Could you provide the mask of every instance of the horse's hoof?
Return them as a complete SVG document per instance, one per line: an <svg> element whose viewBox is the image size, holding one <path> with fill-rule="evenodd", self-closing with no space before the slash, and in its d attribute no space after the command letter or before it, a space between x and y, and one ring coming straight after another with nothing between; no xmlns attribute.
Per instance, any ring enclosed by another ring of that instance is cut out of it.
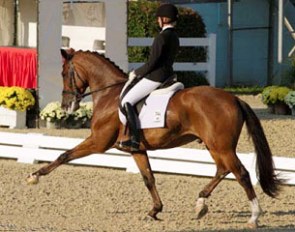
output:
<svg viewBox="0 0 295 232"><path fill-rule="evenodd" d="M37 184L39 181L39 176L38 175L30 174L27 178L27 184Z"/></svg>
<svg viewBox="0 0 295 232"><path fill-rule="evenodd" d="M247 224L247 228L250 229L257 229L258 227L258 226L257 222L248 222Z"/></svg>
<svg viewBox="0 0 295 232"><path fill-rule="evenodd" d="M162 221L162 219L160 219L156 216L152 216L148 214L144 219L144 220L148 222L155 221Z"/></svg>
<svg viewBox="0 0 295 232"><path fill-rule="evenodd" d="M147 222L152 222L156 220L152 217L148 215L144 217L144 221Z"/></svg>
<svg viewBox="0 0 295 232"><path fill-rule="evenodd" d="M200 219L206 215L208 211L208 206L205 204L201 205L197 205L195 209L195 211L197 215L197 219Z"/></svg>

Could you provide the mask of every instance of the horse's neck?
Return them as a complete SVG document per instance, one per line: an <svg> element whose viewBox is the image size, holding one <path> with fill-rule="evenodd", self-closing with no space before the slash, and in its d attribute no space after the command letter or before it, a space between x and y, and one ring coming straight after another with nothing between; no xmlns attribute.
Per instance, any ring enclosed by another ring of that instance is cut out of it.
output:
<svg viewBox="0 0 295 232"><path fill-rule="evenodd" d="M81 57L85 66L84 70L88 77L87 77L90 90L93 92L92 96L94 104L104 104L109 101L104 100L109 98L115 101L119 96L124 84L127 80L127 76L113 63L106 58L94 55L94 56Z"/></svg>
<svg viewBox="0 0 295 232"><path fill-rule="evenodd" d="M94 105L98 104L101 106L107 106L111 107L114 104L118 105L119 96L123 88L124 84L127 80L123 75L114 75L117 73L112 73L104 72L104 76L99 78L96 78L95 81L90 81L89 84L90 91L93 91L92 98Z"/></svg>
<svg viewBox="0 0 295 232"><path fill-rule="evenodd" d="M94 68L91 68L91 74L89 71L88 75L89 87L94 90L94 89L103 88L113 85L113 84L125 82L127 81L127 76L114 64L105 58L100 57L97 61L93 62L92 65L95 63ZM90 63L89 66L90 68Z"/></svg>
<svg viewBox="0 0 295 232"><path fill-rule="evenodd" d="M112 88L106 89L105 91L99 92L92 94L93 108L94 109L100 109L99 111L104 113L106 115L112 115L117 112L119 104L119 98L123 85L121 86L119 85Z"/></svg>

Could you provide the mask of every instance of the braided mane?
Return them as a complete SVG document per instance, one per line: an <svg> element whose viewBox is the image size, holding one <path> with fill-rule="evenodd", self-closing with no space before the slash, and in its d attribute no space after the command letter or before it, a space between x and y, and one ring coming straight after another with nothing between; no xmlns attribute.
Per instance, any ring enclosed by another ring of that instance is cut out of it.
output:
<svg viewBox="0 0 295 232"><path fill-rule="evenodd" d="M93 55L98 58L100 59L104 59L105 60L119 71L123 74L125 75L123 76L127 76L127 75L115 62L111 60L103 54L101 53L96 52L98 51L92 51L86 50L88 51L78 50L77 53L81 53L89 55Z"/></svg>

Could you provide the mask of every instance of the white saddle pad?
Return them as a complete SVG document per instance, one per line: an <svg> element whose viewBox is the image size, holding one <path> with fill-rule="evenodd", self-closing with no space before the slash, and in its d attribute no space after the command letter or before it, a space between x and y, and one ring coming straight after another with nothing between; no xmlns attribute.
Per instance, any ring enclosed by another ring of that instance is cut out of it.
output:
<svg viewBox="0 0 295 232"><path fill-rule="evenodd" d="M148 128L160 128L165 126L165 118L167 106L169 102L169 100L173 95L176 91L177 91L184 88L183 84L178 82L168 87L168 88L156 90L151 93L146 100L139 114L139 124L141 129ZM122 122L125 126L127 121L125 115L120 112L120 109L119 111L119 117L121 122Z"/></svg>

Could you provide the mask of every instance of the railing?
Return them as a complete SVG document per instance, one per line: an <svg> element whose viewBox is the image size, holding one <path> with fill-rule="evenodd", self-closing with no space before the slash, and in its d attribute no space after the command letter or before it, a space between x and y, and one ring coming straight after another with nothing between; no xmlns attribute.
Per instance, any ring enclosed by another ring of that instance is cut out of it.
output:
<svg viewBox="0 0 295 232"><path fill-rule="evenodd" d="M180 38L180 46L193 47L207 47L207 62L191 63L174 63L174 71L202 71L206 72L206 76L211 86L215 86L216 82L215 80L216 70L216 34L209 34L209 36L205 38ZM128 47L137 46L151 46L154 38L140 38L128 37ZM129 69L134 69L138 67L144 63L129 63Z"/></svg>
<svg viewBox="0 0 295 232"><path fill-rule="evenodd" d="M288 54L288 57L293 57L291 56L295 54L295 34L294 25L291 24L287 17L283 17L285 18L283 19L284 23L292 38L294 43L294 45L291 49ZM289 0L289 3L287 3L288 5L284 7L290 7L292 8L292 12L294 12L295 10L295 0ZM294 17L294 14L291 14L291 20Z"/></svg>
<svg viewBox="0 0 295 232"><path fill-rule="evenodd" d="M53 161L63 152L74 147L83 141L83 139L48 136L40 134L24 134L18 133L0 132L0 158L6 158L15 159L19 162L30 163ZM206 177L211 177L215 175L216 169L216 165L207 150L201 150L185 148L172 148L174 149L151 151L148 154L153 171L167 173L192 175ZM119 151L115 149L111 149L102 154L93 154L86 157L74 160L70 162L71 164L107 167L125 169L129 172L139 172L137 167L130 154ZM295 158L274 157L274 161L276 168L276 172L280 172L282 177L287 179L286 184L295 185ZM248 154L237 154L243 164L250 173L252 183L257 184L256 170L255 160L256 156L253 152ZM234 179L234 177L231 173L227 178Z"/></svg>

